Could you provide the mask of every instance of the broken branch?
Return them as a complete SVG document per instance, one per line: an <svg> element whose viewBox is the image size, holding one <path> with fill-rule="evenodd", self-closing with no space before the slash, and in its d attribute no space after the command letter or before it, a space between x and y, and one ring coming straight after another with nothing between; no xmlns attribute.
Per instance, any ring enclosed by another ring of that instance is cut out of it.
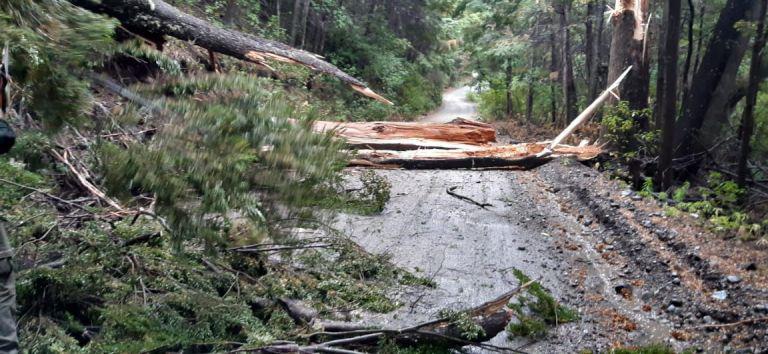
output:
<svg viewBox="0 0 768 354"><path fill-rule="evenodd" d="M493 205L488 203L481 203L474 200L468 197L455 193L455 190L458 189L458 186L454 186L447 189L446 190L447 193L452 196L459 199L470 203L478 206L483 209L485 209L488 207L493 207Z"/></svg>

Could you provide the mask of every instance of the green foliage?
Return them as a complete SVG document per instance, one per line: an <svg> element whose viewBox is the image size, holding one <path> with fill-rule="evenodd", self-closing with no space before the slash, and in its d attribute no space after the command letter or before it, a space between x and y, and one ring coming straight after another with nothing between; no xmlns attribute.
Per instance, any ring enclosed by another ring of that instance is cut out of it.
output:
<svg viewBox="0 0 768 354"><path fill-rule="evenodd" d="M509 307L514 310L518 321L517 323L511 323L506 330L512 335L530 337L541 337L545 335L549 327L574 321L579 318L578 314L573 310L559 304L549 292L538 282L534 282L528 287L527 292L530 297L523 296L519 297L518 302L510 304ZM513 273L521 285L531 281L531 279L518 269L514 269Z"/></svg>
<svg viewBox="0 0 768 354"><path fill-rule="evenodd" d="M330 136L313 133L309 127L309 118L286 105L282 97L265 89L263 82L241 74L234 74L176 80L155 88L169 95L164 104L168 111L167 123L151 143L122 149L106 143L101 150L107 184L112 193L126 197L137 191L155 197L158 213L168 219L177 245L184 240L201 237L214 244L227 234L233 210L242 212L252 224L255 234L274 233L277 220L287 218L275 211L278 203L305 214L311 211L300 208L305 200L318 198L324 191L316 187L323 181L331 179L344 164L338 145ZM298 118L298 123L291 123L288 118ZM193 96L207 98L191 100Z"/></svg>
<svg viewBox="0 0 768 354"><path fill-rule="evenodd" d="M654 197L654 186L653 179L648 177L647 176L644 180L641 191L637 194L645 198L650 198Z"/></svg>
<svg viewBox="0 0 768 354"><path fill-rule="evenodd" d="M651 344L651 345L640 347L626 348L622 348L612 349L609 353L616 354L675 354L674 350L668 346L663 344Z"/></svg>
<svg viewBox="0 0 768 354"><path fill-rule="evenodd" d="M675 189L673 193L673 198L676 202L680 203L684 202L685 199L690 189L690 182L686 181L683 185Z"/></svg>
<svg viewBox="0 0 768 354"><path fill-rule="evenodd" d="M19 92L28 103L33 115L51 127L59 127L65 123L75 123L81 121L89 106L90 97L89 84L82 79L84 69L98 65L113 48L114 43L112 38L115 22L76 7L65 1L45 0L40 1L24 0L11 0L0 3L0 43L7 43L10 51L11 75L19 86Z"/></svg>
<svg viewBox="0 0 768 354"><path fill-rule="evenodd" d="M500 120L506 118L506 93L502 90L488 89L490 90L483 91L477 95L478 99L478 106L481 116L489 120Z"/></svg>
<svg viewBox="0 0 768 354"><path fill-rule="evenodd" d="M459 330L462 338L466 340L472 341L478 338L485 336L485 332L482 326L479 325L472 317L468 311L456 311L443 309L438 314L439 317L448 319L452 325L456 326Z"/></svg>
<svg viewBox="0 0 768 354"><path fill-rule="evenodd" d="M329 188L331 191L321 196L321 199L304 201L306 206L317 206L327 209L335 210L362 215L372 215L382 212L390 198L391 185L387 179L370 170L366 170L360 176L361 188L349 191L343 191L339 181L334 181Z"/></svg>
<svg viewBox="0 0 768 354"><path fill-rule="evenodd" d="M651 117L652 113L650 109L639 111L632 111L626 101L620 101L617 105L610 107L605 114L602 121L603 128L605 129L605 137L624 157L628 158L647 155L652 156L656 155L659 135L657 131L641 132L639 121L642 117Z"/></svg>
<svg viewBox="0 0 768 354"><path fill-rule="evenodd" d="M34 188L40 187L44 181L43 177L37 174L25 170L20 164L12 162L5 158L0 158L0 178L14 182L23 185ZM32 191L9 183L0 183L0 211L8 208L12 206L21 198Z"/></svg>

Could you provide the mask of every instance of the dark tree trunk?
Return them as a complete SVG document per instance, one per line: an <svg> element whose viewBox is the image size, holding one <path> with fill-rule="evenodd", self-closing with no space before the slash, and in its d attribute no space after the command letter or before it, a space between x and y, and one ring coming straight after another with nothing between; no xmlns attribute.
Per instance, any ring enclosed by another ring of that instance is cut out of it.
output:
<svg viewBox="0 0 768 354"><path fill-rule="evenodd" d="M683 115L676 125L675 138L676 156L680 157L694 154L703 150L705 144L699 140L700 131L705 121L706 114L725 73L729 62L740 61L744 53L734 53L742 39L742 35L736 26L738 22L748 19L750 9L758 2L753 0L728 0L720 15L711 37L710 42L702 59L701 64L693 78L689 92L684 100ZM693 166L693 171L698 166Z"/></svg>
<svg viewBox="0 0 768 354"><path fill-rule="evenodd" d="M737 176L737 183L742 187L746 187L747 181L750 176L750 172L748 166L748 161L751 150L751 141L755 125L754 110L756 103L759 87L761 80L760 73L762 62L762 53L766 43L765 21L766 13L766 1L761 0L759 4L757 33L752 53L749 84L740 132L740 136L741 144L738 165Z"/></svg>
<svg viewBox="0 0 768 354"><path fill-rule="evenodd" d="M694 26L696 15L695 6L692 0L687 0L689 12L689 16L687 22L687 26L688 46L685 60L683 68L682 83L683 84L682 97L685 97L690 88L690 71L693 54L694 44Z"/></svg>
<svg viewBox="0 0 768 354"><path fill-rule="evenodd" d="M574 78L570 39L570 31L568 27L569 22L570 0L557 0L555 10L558 14L560 32L560 36L562 41L562 66L561 75L565 118L567 123L576 118L578 111L576 105L576 90Z"/></svg>
<svg viewBox="0 0 768 354"><path fill-rule="evenodd" d="M664 23L666 31L663 47L659 47L661 51L659 67L659 75L663 77L663 87L657 88L657 101L660 107L662 138L657 179L663 191L672 186L673 179L672 162L674 154L674 127L677 109L677 64L679 53L679 43L681 19L681 0L667 0L664 13L665 19Z"/></svg>
<svg viewBox="0 0 768 354"><path fill-rule="evenodd" d="M558 121L558 110L555 83L562 74L559 65L559 59L557 49L557 37L554 26L550 33L550 54L551 58L550 67L550 77L549 75L550 86L551 119L553 125L557 125Z"/></svg>
<svg viewBox="0 0 768 354"><path fill-rule="evenodd" d="M594 16L597 0L590 0L587 4L587 17L585 23L585 62L588 93L588 101L594 100L592 88L595 86L596 72L597 53L595 49L595 22L600 20Z"/></svg>
<svg viewBox="0 0 768 354"><path fill-rule="evenodd" d="M240 59L260 64L264 64L269 59L303 65L315 71L335 76L362 94L386 103L391 103L368 88L366 84L342 71L313 53L293 48L284 44L235 31L217 27L207 22L183 12L162 0L153 0L151 4L143 0L69 0L72 4L94 12L108 15L120 20L123 25L133 32L147 33L151 35L161 37L167 35L186 41L191 41L204 48Z"/></svg>
<svg viewBox="0 0 768 354"><path fill-rule="evenodd" d="M506 64L506 76L505 80L506 88L506 117L508 118L512 116L513 108L513 104L512 100L513 100L511 88L513 77L513 71L512 64L509 59Z"/></svg>

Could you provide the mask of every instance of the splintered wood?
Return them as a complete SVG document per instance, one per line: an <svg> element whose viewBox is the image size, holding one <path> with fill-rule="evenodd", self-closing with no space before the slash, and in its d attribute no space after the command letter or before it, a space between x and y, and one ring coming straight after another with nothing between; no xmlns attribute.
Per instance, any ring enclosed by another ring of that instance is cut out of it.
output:
<svg viewBox="0 0 768 354"><path fill-rule="evenodd" d="M573 157L580 160L589 160L598 156L603 150L597 145L572 146L559 144L550 147L551 142L540 142L509 145L496 145L496 130L489 124L463 119L457 119L448 123L380 122L353 123L315 122L313 128L318 132L331 132L345 141L355 154L349 165L383 168L428 169L529 169L537 167L557 157Z"/></svg>

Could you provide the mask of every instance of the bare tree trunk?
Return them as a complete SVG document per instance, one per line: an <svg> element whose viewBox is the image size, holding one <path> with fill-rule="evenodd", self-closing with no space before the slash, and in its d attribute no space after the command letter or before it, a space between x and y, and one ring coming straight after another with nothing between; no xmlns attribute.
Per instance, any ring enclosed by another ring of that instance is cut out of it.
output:
<svg viewBox="0 0 768 354"><path fill-rule="evenodd" d="M588 99L593 100L594 98L592 88L596 79L596 58L597 52L595 49L595 21L600 19L595 17L595 9L597 6L597 0L590 0L587 4L587 17L585 23L585 62L588 93Z"/></svg>
<svg viewBox="0 0 768 354"><path fill-rule="evenodd" d="M506 90L506 117L508 118L512 116L513 107L512 98L513 100L512 94L511 87L513 76L513 70L511 60L507 60L506 67L506 76L505 80Z"/></svg>
<svg viewBox="0 0 768 354"><path fill-rule="evenodd" d="M576 90L574 78L570 39L570 31L568 27L569 22L570 0L557 0L555 10L558 14L561 40L562 40L562 69L561 74L564 105L565 120L569 122L577 116L578 112L576 105Z"/></svg>
<svg viewBox="0 0 768 354"><path fill-rule="evenodd" d="M661 51L659 67L659 75L663 77L663 87L657 88L657 101L660 105L662 138L657 179L663 191L672 186L673 179L672 162L674 154L674 127L677 109L677 63L679 55L679 43L681 19L681 0L667 0L665 8L665 25L666 33L663 48L659 47Z"/></svg>
<svg viewBox="0 0 768 354"><path fill-rule="evenodd" d="M550 47L551 51L550 74L549 78L550 84L551 122L556 126L558 122L558 112L556 92L555 83L562 74L560 72L559 61L557 49L557 35L553 26L550 35Z"/></svg>
<svg viewBox="0 0 768 354"><path fill-rule="evenodd" d="M533 118L533 110L535 90L535 83L534 79L532 75L528 75L527 79L528 81L528 89L526 103L526 112L525 116L527 122L532 122ZM532 56L531 55L531 60L530 64L532 68L535 67L535 50Z"/></svg>
<svg viewBox="0 0 768 354"><path fill-rule="evenodd" d="M306 47L306 34L310 8L310 4L311 0L304 0L302 9L301 22L301 29L300 33L301 37L301 41L299 47L303 49Z"/></svg>
<svg viewBox="0 0 768 354"><path fill-rule="evenodd" d="M290 32L289 34L290 38L290 44L295 46L298 42L298 35L299 19L302 7L303 0L294 0L293 10L291 14L291 19L292 17Z"/></svg>
<svg viewBox="0 0 768 354"><path fill-rule="evenodd" d="M687 22L687 26L688 46L684 65L683 70L682 80L683 88L682 93L682 97L685 97L690 88L690 73L691 63L693 55L694 43L694 24L696 16L695 6L692 0L687 0L689 12L689 17Z"/></svg>
<svg viewBox="0 0 768 354"><path fill-rule="evenodd" d="M742 188L746 186L750 173L748 166L748 161L751 150L751 141L755 126L754 109L761 79L759 74L762 63L762 53L766 43L765 21L766 13L766 0L761 0L758 12L758 22L756 38L753 48L750 69L749 87L747 93L747 99L742 120L740 132L741 143L737 174L737 182Z"/></svg>
<svg viewBox="0 0 768 354"><path fill-rule="evenodd" d="M634 110L644 109L648 107L649 89L649 64L646 46L646 24L645 19L647 15L648 0L616 0L615 10L611 17L611 21L613 25L613 33L611 45L608 81L610 82L616 79L626 67L633 66L632 72L620 89L621 99L628 101L630 108ZM646 130L648 126L647 117L641 118L640 123L641 129Z"/></svg>

